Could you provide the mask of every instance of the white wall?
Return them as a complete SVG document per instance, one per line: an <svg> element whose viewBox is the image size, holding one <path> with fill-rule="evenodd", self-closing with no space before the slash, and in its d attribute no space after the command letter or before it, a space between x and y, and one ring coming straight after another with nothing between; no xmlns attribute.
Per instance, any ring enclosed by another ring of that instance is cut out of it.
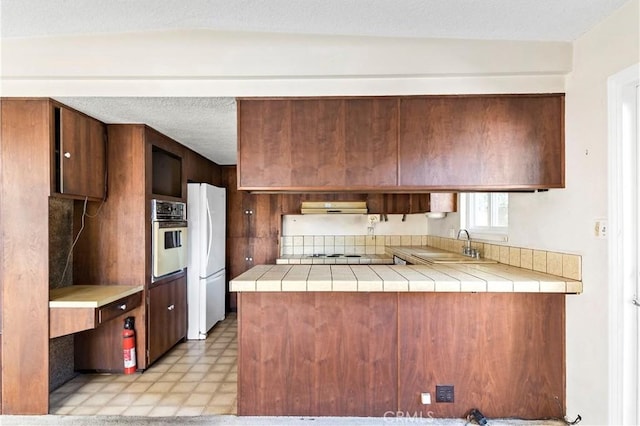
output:
<svg viewBox="0 0 640 426"><path fill-rule="evenodd" d="M584 294L566 297L566 319L567 413L571 418L580 413L584 424L607 425L608 407L608 288L616 283L607 283L607 241L595 238L593 234L594 219L607 217L608 196L607 189L607 77L640 61L640 9L638 0L632 0L574 43L573 71L566 78L566 189L539 193L511 194L509 211L510 229L509 245L574 253L582 255ZM449 226L459 227L459 215L450 215L445 221L429 221L429 233L446 237Z"/></svg>
<svg viewBox="0 0 640 426"><path fill-rule="evenodd" d="M584 295L567 298L567 376L568 408L570 413L581 413L587 424L606 424L608 413L607 401L608 375L608 287L616 283L607 283L607 242L593 237L593 220L607 215L607 77L640 61L639 1L635 0L630 2L605 21L574 43L574 71L567 77L566 118L566 151L567 189L563 191L549 191L536 203L531 201L533 196L514 196L514 216L524 222L530 218L542 235L527 238L531 244L562 244L564 249L583 254L583 273ZM521 232L513 235L515 241L523 241L526 237Z"/></svg>
<svg viewBox="0 0 640 426"><path fill-rule="evenodd" d="M571 44L556 42L530 42L358 37L219 32L199 30L146 32L105 35L2 39L0 63L1 89L4 96L272 96L464 93L560 92L564 90L564 76L571 67Z"/></svg>
<svg viewBox="0 0 640 426"><path fill-rule="evenodd" d="M368 221L368 215L284 215L282 236L307 235L367 235ZM379 222L374 224L374 235L427 235L427 220L424 214L416 214L406 215L404 222L402 219L403 215L389 214L387 222Z"/></svg>

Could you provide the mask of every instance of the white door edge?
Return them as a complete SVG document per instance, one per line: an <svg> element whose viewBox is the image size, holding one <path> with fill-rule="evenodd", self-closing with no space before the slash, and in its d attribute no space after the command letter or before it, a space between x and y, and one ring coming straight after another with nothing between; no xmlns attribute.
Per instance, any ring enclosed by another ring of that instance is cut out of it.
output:
<svg viewBox="0 0 640 426"><path fill-rule="evenodd" d="M639 84L640 64L636 64L611 76L608 80L608 213L609 232L608 251L609 256L608 271L609 295L609 393L608 409L609 425L637 424L640 419L638 404L638 324L629 323L628 318L638 315L637 309L631 302L637 289L637 251L627 249L631 247L638 247L638 206L639 198L637 182L638 169L637 142L637 130L634 143L625 140L625 124L623 118L623 105L630 92ZM633 152L633 161L624 161L629 159L630 151ZM636 268L635 276L627 272L631 269ZM636 107L635 120L638 120Z"/></svg>

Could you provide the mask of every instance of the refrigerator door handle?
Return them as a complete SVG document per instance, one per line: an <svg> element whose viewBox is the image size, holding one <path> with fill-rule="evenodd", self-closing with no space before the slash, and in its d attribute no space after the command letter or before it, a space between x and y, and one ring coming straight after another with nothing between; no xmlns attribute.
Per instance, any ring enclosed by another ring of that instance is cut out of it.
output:
<svg viewBox="0 0 640 426"><path fill-rule="evenodd" d="M210 256L213 239L213 223L211 214L211 210L207 202L206 207L207 216L208 224L208 238L207 253L206 258L208 262L208 260ZM208 276L202 276L199 278L204 279L208 278Z"/></svg>

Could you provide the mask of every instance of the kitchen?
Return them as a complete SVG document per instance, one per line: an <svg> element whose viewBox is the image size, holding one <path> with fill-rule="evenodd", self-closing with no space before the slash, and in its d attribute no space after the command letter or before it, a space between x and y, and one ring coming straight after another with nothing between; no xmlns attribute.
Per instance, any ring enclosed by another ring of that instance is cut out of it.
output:
<svg viewBox="0 0 640 426"><path fill-rule="evenodd" d="M265 80L261 90L249 90L245 79L226 79L223 84L217 78L204 78L186 64L195 64L195 58L208 57L194 40L187 49L162 50L150 36L91 36L88 41L102 53L94 57L90 51L75 53L72 38L3 41L3 75L14 76L14 80L3 80L3 96L48 96L62 80L49 79L54 73L70 78L75 86L59 90L58 96L107 95L144 96L144 88L139 79L126 78L137 75L148 76L151 69L159 73L146 81L155 96L188 95L249 96L383 94L460 92L566 92L566 189L533 194L511 194L510 199L510 218L515 221L510 236L510 245L562 252L579 253L583 258L584 294L567 298L567 372L567 415L579 413L593 423L606 423L608 414L607 327L609 310L603 303L607 298L606 240L593 239L591 231L593 219L606 217L606 110L603 102L607 77L637 62L637 2L630 2L620 11L566 48L553 45L541 56L529 45L510 48L499 44L467 46L465 58L476 58L472 63L461 64L452 53L439 51L437 47L413 41L397 46L371 42L365 55L356 45L345 44L339 54L356 59L367 70L353 69L345 74L367 75L366 79L345 78L344 63L339 66L330 58L305 57L309 42L321 46L322 40L308 36L300 44L292 43L287 47L297 52L296 60L267 61L263 53L278 44L286 51L287 39L283 36L258 37L251 50L235 38L203 34L209 47L216 46L223 51L230 42L236 54L234 63L207 63L209 77L224 68L226 75L246 76L247 71L256 78L296 74L304 76L292 82ZM403 59L391 60L410 45L429 56L436 54L440 62L420 69ZM198 77L178 81L166 77L167 65L157 56L146 56L144 65L136 57L140 52L156 50L184 60L172 61L171 75ZM31 62L7 60L31 49L60 52L55 66L43 56L29 58ZM122 59L117 70L100 68L105 51ZM451 224L437 222L428 232L446 238ZM378 79L377 75L404 74L403 68L425 77ZM108 82L90 88L90 80L79 76L103 76ZM319 70L332 77L331 85L312 78ZM486 57L498 58L489 63L475 55L483 47ZM188 35L177 31L173 35L178 41ZM36 344L45 349L47 342L40 337ZM584 347L591 347L589 357L581 354ZM251 62L259 60L261 66L249 69ZM32 302L37 307L47 302L39 299ZM8 327L11 320L4 317L3 326ZM465 43L454 44L457 48L465 49ZM617 49L604 47L616 43Z"/></svg>

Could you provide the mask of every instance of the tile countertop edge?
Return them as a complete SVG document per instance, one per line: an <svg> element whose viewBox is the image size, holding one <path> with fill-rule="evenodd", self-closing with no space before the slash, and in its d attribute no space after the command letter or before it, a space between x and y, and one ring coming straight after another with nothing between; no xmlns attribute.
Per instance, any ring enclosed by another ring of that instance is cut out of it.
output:
<svg viewBox="0 0 640 426"><path fill-rule="evenodd" d="M50 290L50 295L49 308L97 308L108 304L133 294L143 291L144 285L134 286L124 286L120 285L116 286L106 285L74 285Z"/></svg>
<svg viewBox="0 0 640 426"><path fill-rule="evenodd" d="M433 280L434 286L414 285L412 278L408 282L408 286L386 291L409 292L449 292L472 293L547 293L578 294L582 292L582 282L567 280L557 276L552 280L544 281L545 285L541 285L542 280L532 279L527 270L523 270L523 278L512 277L504 282L510 285L496 286L481 278L476 277L464 282L447 274L445 270L432 268L426 265L418 265L427 268L425 278L435 273L439 278ZM316 269L313 285L309 285L310 280L308 277L303 283L297 280L297 285L284 285L277 291L288 292L305 292L309 291L328 292L334 291L332 273L329 265L312 265ZM251 269L230 282L230 288L232 292L258 292L257 282L259 274L253 274ZM358 277L354 278L358 286L352 291L366 292L385 291L384 279L375 274L372 265L352 265L371 270L380 282L380 288L363 285ZM408 272L412 270L413 266L394 266L395 270L402 272L404 267ZM259 265L253 268L266 268L275 267L275 265ZM304 267L310 265L288 265L291 269ZM326 278L318 277L322 270L327 272ZM511 275L520 268L510 267ZM466 270L469 277L473 277L468 269ZM446 267L456 270L455 265ZM415 282L423 283L424 279ZM263 273L264 269L257 272Z"/></svg>

